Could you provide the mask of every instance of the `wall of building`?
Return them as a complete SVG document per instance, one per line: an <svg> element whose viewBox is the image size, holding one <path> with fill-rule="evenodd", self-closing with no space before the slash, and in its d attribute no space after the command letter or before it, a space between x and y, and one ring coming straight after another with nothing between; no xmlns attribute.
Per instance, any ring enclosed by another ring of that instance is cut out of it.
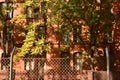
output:
<svg viewBox="0 0 120 80"><path fill-rule="evenodd" d="M47 30L47 40L51 43L52 47L51 45L52 49L51 52L47 53L46 57L49 61L51 58L61 58L61 53L60 48L62 45L60 41L61 37L54 32L58 27L55 25L51 26L53 27L48 27ZM76 45L78 44L74 45L69 49L66 51L70 53L70 61L72 68L73 66L73 56L75 52L80 52L84 50L88 52L89 52L89 46L85 45L84 46L80 45ZM116 48L114 49L115 57L115 62L114 66L115 64L115 69L120 70L120 62L119 57L120 49L120 45L119 43L114 45L116 46L112 48ZM14 13L13 17L19 16L20 15L24 13L24 11L21 7L20 9L20 3L15 3L14 6L15 10L14 8ZM21 45L23 42L22 42L24 39L24 37L19 37L19 33L23 31L22 30L20 31L16 29L15 33L14 36L15 41L17 46ZM97 53L94 55L97 57L103 58L100 60L102 60L101 63L99 64L96 62L96 65L99 65L94 68L96 68L96 70L104 69L98 66L102 66L100 64L102 64L103 63L105 59L104 58L105 54L104 51L104 47L101 48L102 53L101 55L97 55ZM114 32L113 36L114 34L114 38L113 39L118 42L120 41L120 39L119 35L120 29L118 28L119 29L114 29L113 33ZM21 21L23 22L17 23L16 21L15 26L16 26L15 28L20 25L21 26L23 26L27 24L27 21L25 20ZM83 37L86 39L90 38L88 37L90 36L84 37L84 32L88 30L84 27L83 26L83 30L82 34L83 32ZM90 66L88 65L88 67L86 67L87 65L85 64L86 65L85 67L84 65L85 69L89 69L91 68L87 68ZM6 0L0 0L0 2L4 2ZM105 65L104 63L102 67L105 67ZM21 63L20 65L22 66ZM73 37L72 35L71 37ZM16 66L15 68L17 68ZM71 39L72 41L72 38Z"/></svg>

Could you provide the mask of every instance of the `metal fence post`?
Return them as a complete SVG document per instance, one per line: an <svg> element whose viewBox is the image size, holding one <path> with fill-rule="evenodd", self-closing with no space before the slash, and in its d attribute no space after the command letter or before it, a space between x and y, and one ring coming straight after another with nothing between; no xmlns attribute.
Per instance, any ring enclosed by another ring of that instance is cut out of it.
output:
<svg viewBox="0 0 120 80"><path fill-rule="evenodd" d="M13 74L12 76L13 70L13 55L16 47L14 47L10 55L10 72L9 77L10 75L9 80L13 80Z"/></svg>
<svg viewBox="0 0 120 80"><path fill-rule="evenodd" d="M106 53L106 57L107 61L106 60L107 64L107 80L110 80L110 68L109 55L109 50L107 46L105 49Z"/></svg>

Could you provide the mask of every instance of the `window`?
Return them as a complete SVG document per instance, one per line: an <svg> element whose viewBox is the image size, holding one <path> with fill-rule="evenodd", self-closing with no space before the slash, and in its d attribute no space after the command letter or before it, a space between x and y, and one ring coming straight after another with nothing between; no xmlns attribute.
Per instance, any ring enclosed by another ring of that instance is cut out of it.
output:
<svg viewBox="0 0 120 80"><path fill-rule="evenodd" d="M46 52L44 52L40 55L41 54L33 55L32 56L28 54L27 56L26 54L27 58L23 61L25 61L25 65L24 69L27 70L29 77L29 79L35 79L36 80L36 78L39 79L35 76L33 76L34 74L38 75L40 80L43 80L44 78L44 69L46 58L45 60L46 56Z"/></svg>
<svg viewBox="0 0 120 80"><path fill-rule="evenodd" d="M1 10L0 8L1 16L2 14L3 18L7 19L11 19L13 16L13 6L12 8L13 3L9 2L8 3L2 2L0 5Z"/></svg>
<svg viewBox="0 0 120 80"><path fill-rule="evenodd" d="M73 56L74 60L74 69L77 70L82 70L82 53L80 52L75 52Z"/></svg>
<svg viewBox="0 0 120 80"><path fill-rule="evenodd" d="M62 57L61 62L61 71L67 73L67 72L70 68L70 53L68 52L62 52L61 55L61 59Z"/></svg>
<svg viewBox="0 0 120 80"><path fill-rule="evenodd" d="M34 62L32 58L26 58L25 63L25 70L34 70Z"/></svg>
<svg viewBox="0 0 120 80"><path fill-rule="evenodd" d="M7 14L9 19L11 19L13 16L13 8L12 7L13 3L8 3L8 14Z"/></svg>
<svg viewBox="0 0 120 80"><path fill-rule="evenodd" d="M33 18L33 10L32 6L28 6L27 9L27 18Z"/></svg>
<svg viewBox="0 0 120 80"><path fill-rule="evenodd" d="M46 56L46 53L44 51L42 55L35 55L34 57L32 56L27 56L25 59L25 70L34 70L36 67L38 70L38 67L40 71L44 69L45 60ZM35 67L35 65L36 65L36 66Z"/></svg>
<svg viewBox="0 0 120 80"><path fill-rule="evenodd" d="M0 9L1 7L0 12L2 17L5 18L7 17L7 3L2 2L1 4L0 2Z"/></svg>
<svg viewBox="0 0 120 80"><path fill-rule="evenodd" d="M68 33L62 33L62 43L66 44L64 43L70 43L70 34Z"/></svg>
<svg viewBox="0 0 120 80"><path fill-rule="evenodd" d="M38 31L38 38L40 39L45 38L46 34L45 36L46 33L45 26L39 26L38 29L37 33Z"/></svg>
<svg viewBox="0 0 120 80"><path fill-rule="evenodd" d="M81 27L75 27L73 31L73 40L75 43L79 43L81 40Z"/></svg>
<svg viewBox="0 0 120 80"><path fill-rule="evenodd" d="M35 7L33 6L27 6L26 10L27 16L27 18L39 18L40 12L39 6Z"/></svg>
<svg viewBox="0 0 120 80"><path fill-rule="evenodd" d="M46 1L40 2L40 0L33 0L33 4L29 6L26 7L26 12L27 18L35 18L40 19L38 18L42 19L46 19L46 10L47 12L45 5L46 7ZM39 4L38 5L38 3L39 3Z"/></svg>

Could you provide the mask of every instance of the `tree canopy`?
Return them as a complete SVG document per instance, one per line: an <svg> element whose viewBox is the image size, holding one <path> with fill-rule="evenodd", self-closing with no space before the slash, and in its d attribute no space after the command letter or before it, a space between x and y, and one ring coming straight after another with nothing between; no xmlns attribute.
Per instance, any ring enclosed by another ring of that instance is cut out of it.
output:
<svg viewBox="0 0 120 80"><path fill-rule="evenodd" d="M58 28L56 31L57 32L63 32L66 34L73 33L76 37L76 35L80 34L79 39L79 44L85 45L89 45L90 47L90 49L95 49L95 47L103 45L107 43L108 42L112 41L112 33L114 17L112 13L111 12L112 5L112 0L40 0L37 2L29 0L25 0L25 3L21 3L22 8L26 10L26 7L28 7L32 5L33 8L34 6L34 10L32 11L35 11L39 8L36 8L42 4L40 3L44 3L44 9L40 9L43 10L42 14L44 19L43 20L45 26L57 24ZM42 22L38 20L38 21L33 20L33 23L29 23L26 25L22 25L19 29L23 28L22 29L26 31L23 33L25 38L24 42L22 46L18 51L20 53L19 56L26 56L24 55L28 53L35 54L42 54L43 51L49 51L50 49L50 44L46 44L46 40L44 38L40 38L38 37L40 33L39 33L38 29L38 25L42 24ZM22 15L14 17L10 20L12 24L17 25L15 26L20 26L20 23L24 22L27 17L31 17L25 14L22 14ZM84 33L85 35L83 36L88 36L86 41L86 38L83 38L82 33L82 27L86 27L87 29L88 30ZM6 25L2 23L2 14L0 15L1 19L1 27L3 27ZM80 29L77 34L74 34L76 29L77 28L79 28ZM33 15L35 16L34 17L39 17L38 13L37 13ZM74 44L74 38L73 41L70 42L73 44ZM30 11L29 14L31 14ZM32 17L34 16L30 16ZM68 46L67 47L68 49Z"/></svg>
<svg viewBox="0 0 120 80"><path fill-rule="evenodd" d="M114 17L112 13L111 14L111 10L112 4L111 6L112 0L105 0L107 1L101 0L74 0L76 1L70 0L58 0L56 1L52 0L48 2L47 8L51 10L51 13L49 14L48 12L48 16L50 15L50 23L53 24L57 24L59 27L58 31L66 31L66 33L73 32L73 29L77 27L79 27L81 30L83 25L84 26L87 27L88 31L85 36L89 36L89 38L88 42L84 42L86 41L80 36L79 37L81 42L80 43L82 42L82 44L86 44L86 43L92 46L96 46L100 45L105 44L110 41L112 41L112 33Z"/></svg>

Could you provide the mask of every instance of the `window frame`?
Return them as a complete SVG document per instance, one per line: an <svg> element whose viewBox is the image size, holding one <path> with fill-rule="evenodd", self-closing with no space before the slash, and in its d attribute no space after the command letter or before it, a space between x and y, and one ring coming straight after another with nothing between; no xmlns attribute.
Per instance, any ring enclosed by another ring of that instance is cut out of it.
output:
<svg viewBox="0 0 120 80"><path fill-rule="evenodd" d="M69 44L71 42L70 37L70 33L66 32L68 33L62 32L61 33L61 43L64 44Z"/></svg>
<svg viewBox="0 0 120 80"><path fill-rule="evenodd" d="M13 13L14 11L13 6L13 2L0 2L1 14L5 19L12 19L13 17ZM3 10L8 11L5 13L3 13ZM10 4L11 4L11 5L10 6ZM3 6L4 5L6 6ZM10 8L9 9L9 7L10 7Z"/></svg>
<svg viewBox="0 0 120 80"><path fill-rule="evenodd" d="M62 72L63 71L64 73L64 71L67 72L70 68L70 53L68 52L61 52L61 62L60 67Z"/></svg>
<svg viewBox="0 0 120 80"><path fill-rule="evenodd" d="M29 19L39 19L41 15L39 14L41 14L40 10L40 6L35 7L34 5L30 5L26 7L26 18ZM30 7L30 11L29 9ZM29 14L29 12L30 12L30 13ZM37 14L37 15L36 16L36 14Z"/></svg>
<svg viewBox="0 0 120 80"><path fill-rule="evenodd" d="M81 71L83 66L82 57L82 52L75 52L73 55L73 60L74 70L79 71ZM79 65L79 69L78 67ZM78 68L78 69L77 70L77 68Z"/></svg>
<svg viewBox="0 0 120 80"><path fill-rule="evenodd" d="M25 70L34 70L34 61L31 57L30 59L26 58L25 63Z"/></svg>
<svg viewBox="0 0 120 80"><path fill-rule="evenodd" d="M82 32L82 28L79 26L75 26L73 29L73 42L76 43L80 43L81 40L80 39L82 33L80 32Z"/></svg>
<svg viewBox="0 0 120 80"><path fill-rule="evenodd" d="M27 6L26 9L26 17L29 19L33 18L34 11L33 13L33 7L31 6ZM30 9L29 10L29 8L30 8Z"/></svg>
<svg viewBox="0 0 120 80"><path fill-rule="evenodd" d="M40 61L37 63L38 66L43 69L44 69L45 59L46 58L46 52L43 52L43 55L35 55L35 56L32 55L32 56L30 56L29 55L25 57L25 59L24 59L24 70L34 70L35 67L35 59L38 59L39 60L39 59L43 61L41 64ZM42 64L42 65L41 65Z"/></svg>

